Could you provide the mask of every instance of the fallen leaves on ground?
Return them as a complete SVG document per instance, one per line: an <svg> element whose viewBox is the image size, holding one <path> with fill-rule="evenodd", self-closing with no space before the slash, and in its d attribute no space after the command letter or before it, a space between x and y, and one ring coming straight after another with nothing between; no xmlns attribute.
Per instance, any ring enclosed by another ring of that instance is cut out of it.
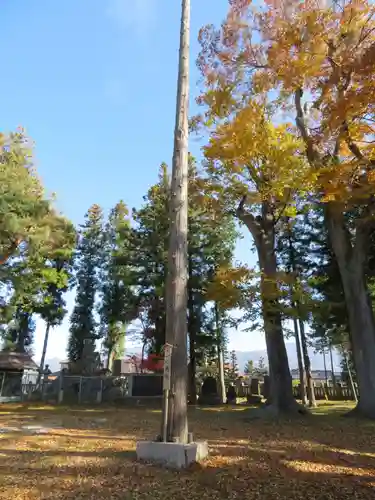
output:
<svg viewBox="0 0 375 500"><path fill-rule="evenodd" d="M26 425L41 425L48 429L47 434L8 433L0 434L0 498L25 499L29 500L49 498L57 499L143 499L148 500L262 499L345 500L373 498L375 485L375 423L341 418L342 407L328 406L321 407L316 414L297 421L267 422L257 421L245 422L245 412L238 409L190 409L189 425L196 439L209 440L210 456L206 461L183 471L174 471L135 462L135 445L137 440L153 438L159 433L161 415L159 411L144 408L126 409L103 408L91 409L1 405L0 410L0 427L20 427Z"/></svg>

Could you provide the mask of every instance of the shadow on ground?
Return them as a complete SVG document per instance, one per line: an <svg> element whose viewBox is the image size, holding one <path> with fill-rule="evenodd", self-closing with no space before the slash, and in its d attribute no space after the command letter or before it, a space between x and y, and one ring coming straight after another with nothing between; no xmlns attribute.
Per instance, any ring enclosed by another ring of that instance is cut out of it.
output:
<svg viewBox="0 0 375 500"><path fill-rule="evenodd" d="M46 423L60 418L64 428L39 436L1 436L0 441L0 498L26 498L30 500L45 498L63 499L162 499L166 500L223 499L299 499L303 500L356 499L373 499L375 484L375 426L371 423L340 418L333 414L316 416L290 421L257 422L245 423L241 412L229 409L190 410L190 427L196 437L209 440L210 456L207 461L186 471L169 471L156 466L136 463L134 451L136 439L149 438L157 434L160 424L160 413L146 409L119 410L103 409L98 427L92 428L92 420L98 416L95 412L86 411L36 410L23 408L16 416L24 415L26 423L35 415Z"/></svg>

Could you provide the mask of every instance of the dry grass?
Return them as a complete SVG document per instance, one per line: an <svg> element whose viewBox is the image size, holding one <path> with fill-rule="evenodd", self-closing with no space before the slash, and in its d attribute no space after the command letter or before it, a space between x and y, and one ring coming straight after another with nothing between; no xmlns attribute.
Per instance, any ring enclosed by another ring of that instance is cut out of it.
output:
<svg viewBox="0 0 375 500"><path fill-rule="evenodd" d="M207 461L186 471L176 472L136 462L134 455L136 439L153 438L158 432L161 418L160 412L144 409L99 409L10 406L2 405L0 409L0 427L38 424L57 427L44 435L28 435L24 433L0 434L0 498L16 500L21 499L146 499L184 500L189 499L315 499L374 499L375 477L375 424L342 418L338 415L345 407L325 406L320 408L315 416L292 422L244 422L244 412L239 409L190 410L190 427L196 437L208 439L211 453Z"/></svg>

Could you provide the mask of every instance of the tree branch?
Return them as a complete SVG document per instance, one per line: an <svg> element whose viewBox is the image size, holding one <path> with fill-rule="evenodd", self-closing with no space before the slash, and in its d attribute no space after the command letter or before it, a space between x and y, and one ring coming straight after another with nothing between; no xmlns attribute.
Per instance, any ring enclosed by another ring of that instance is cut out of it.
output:
<svg viewBox="0 0 375 500"><path fill-rule="evenodd" d="M261 226L254 216L253 214L247 212L244 207L247 199L247 195L244 195L240 202L236 211L236 215L238 219L242 221L247 227L254 238L256 244L258 244L260 240L261 236Z"/></svg>
<svg viewBox="0 0 375 500"><path fill-rule="evenodd" d="M295 91L295 105L297 114L296 117L296 124L299 131L305 144L308 161L312 164L314 163L316 158L316 154L314 150L312 141L306 126L304 113L301 100L303 95L303 90L300 88Z"/></svg>
<svg viewBox="0 0 375 500"><path fill-rule="evenodd" d="M347 122L345 121L343 126L343 130L345 138L346 144L347 142L348 147L351 152L357 159L361 161L365 159L362 153L356 143L351 139Z"/></svg>

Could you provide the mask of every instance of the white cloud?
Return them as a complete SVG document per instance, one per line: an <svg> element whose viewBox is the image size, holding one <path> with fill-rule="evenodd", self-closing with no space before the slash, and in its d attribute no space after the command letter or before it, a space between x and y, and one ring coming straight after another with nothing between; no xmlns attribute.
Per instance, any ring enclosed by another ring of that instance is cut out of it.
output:
<svg viewBox="0 0 375 500"><path fill-rule="evenodd" d="M154 27L156 22L157 12L157 0L107 0L108 2L107 14L119 27L129 29L133 31L138 35L142 35Z"/></svg>

